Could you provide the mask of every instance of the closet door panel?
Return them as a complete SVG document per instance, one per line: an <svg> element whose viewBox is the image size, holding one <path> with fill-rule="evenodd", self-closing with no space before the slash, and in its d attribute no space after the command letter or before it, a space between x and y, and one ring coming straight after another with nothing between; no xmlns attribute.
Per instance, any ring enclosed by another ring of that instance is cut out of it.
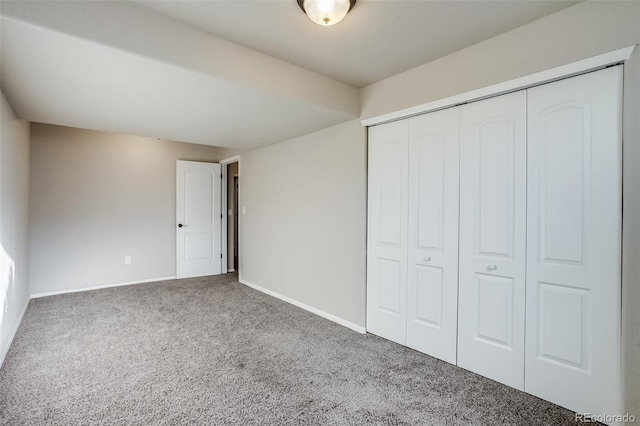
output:
<svg viewBox="0 0 640 426"><path fill-rule="evenodd" d="M620 414L620 302L621 186L621 104L622 66L608 69L529 89L528 174L527 298L527 343L525 389L531 393L579 412Z"/></svg>
<svg viewBox="0 0 640 426"><path fill-rule="evenodd" d="M408 128L408 120L395 122L369 128L368 220L367 263L367 331L401 344L406 344L406 304L407 260Z"/></svg>
<svg viewBox="0 0 640 426"><path fill-rule="evenodd" d="M458 365L462 367L519 389L524 389L525 254L526 212L526 92L522 91L466 105L460 109L460 237Z"/></svg>
<svg viewBox="0 0 640 426"><path fill-rule="evenodd" d="M452 108L409 119L409 192L407 326L407 346L452 363L456 363L458 250L459 140L459 108Z"/></svg>

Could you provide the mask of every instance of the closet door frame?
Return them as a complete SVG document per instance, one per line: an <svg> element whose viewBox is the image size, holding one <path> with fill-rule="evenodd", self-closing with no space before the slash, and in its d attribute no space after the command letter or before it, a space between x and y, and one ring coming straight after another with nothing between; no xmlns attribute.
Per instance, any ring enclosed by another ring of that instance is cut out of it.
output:
<svg viewBox="0 0 640 426"><path fill-rule="evenodd" d="M630 58L636 46L629 46L599 55L518 78L429 102L424 104L369 118L360 121L365 128L404 119L418 115L448 108L452 108L466 103L530 88L539 85L552 82L606 68L615 65L621 65ZM369 280L369 257L367 257L367 287ZM620 278L619 286L625 285L624 279ZM617 380L622 380L620 366ZM368 312L369 308L367 305L367 328L369 326ZM626 232L622 229L622 238Z"/></svg>

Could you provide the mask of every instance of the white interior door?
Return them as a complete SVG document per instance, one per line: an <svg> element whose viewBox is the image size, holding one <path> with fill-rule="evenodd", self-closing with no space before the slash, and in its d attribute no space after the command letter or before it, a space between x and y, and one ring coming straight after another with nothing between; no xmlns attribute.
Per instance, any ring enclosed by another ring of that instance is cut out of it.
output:
<svg viewBox="0 0 640 426"><path fill-rule="evenodd" d="M458 365L464 368L521 390L524 386L525 255L526 219L526 91L522 91L462 106L460 112L461 131L460 138L460 232Z"/></svg>
<svg viewBox="0 0 640 426"><path fill-rule="evenodd" d="M177 190L176 229L177 277L181 278L221 274L222 270L221 231L221 164L186 161L177 161Z"/></svg>
<svg viewBox="0 0 640 426"><path fill-rule="evenodd" d="M409 190L407 314L407 346L451 363L456 363L458 275L458 209L459 187L459 108L452 108L415 117L409 120Z"/></svg>
<svg viewBox="0 0 640 426"><path fill-rule="evenodd" d="M368 219L367 263L367 331L401 344L406 343L406 295L407 273L407 215L408 173L408 119L369 128Z"/></svg>
<svg viewBox="0 0 640 426"><path fill-rule="evenodd" d="M528 157L527 320L526 391L581 413L620 414L620 313L621 181L621 119L622 67L620 66L529 89Z"/></svg>

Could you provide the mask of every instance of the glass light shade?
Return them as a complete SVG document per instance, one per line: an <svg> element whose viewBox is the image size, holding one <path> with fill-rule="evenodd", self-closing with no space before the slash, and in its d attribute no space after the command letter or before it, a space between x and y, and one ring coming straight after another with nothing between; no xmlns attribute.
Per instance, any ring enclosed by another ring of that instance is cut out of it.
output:
<svg viewBox="0 0 640 426"><path fill-rule="evenodd" d="M310 19L321 26L330 26L338 23L345 17L350 8L350 0L304 0L304 10Z"/></svg>

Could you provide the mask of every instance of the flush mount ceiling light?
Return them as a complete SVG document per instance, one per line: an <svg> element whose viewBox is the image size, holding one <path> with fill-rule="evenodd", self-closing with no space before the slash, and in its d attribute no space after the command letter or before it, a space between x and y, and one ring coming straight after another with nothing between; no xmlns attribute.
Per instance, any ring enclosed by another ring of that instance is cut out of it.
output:
<svg viewBox="0 0 640 426"><path fill-rule="evenodd" d="M307 15L312 21L322 26L330 26L339 23L353 7L357 0L296 0L299 6Z"/></svg>

